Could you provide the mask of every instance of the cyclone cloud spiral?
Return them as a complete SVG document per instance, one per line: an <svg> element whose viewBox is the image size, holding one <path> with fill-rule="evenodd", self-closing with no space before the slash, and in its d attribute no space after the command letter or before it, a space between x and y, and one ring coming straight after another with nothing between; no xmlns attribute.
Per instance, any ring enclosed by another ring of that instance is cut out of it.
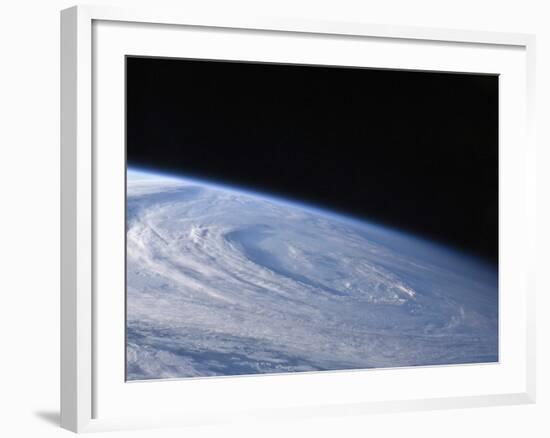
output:
<svg viewBox="0 0 550 438"><path fill-rule="evenodd" d="M377 225L302 205L202 181L133 170L129 170L127 180L127 378L131 380L249 374L491 362L498 361L498 283L496 270L480 261L435 244Z"/></svg>

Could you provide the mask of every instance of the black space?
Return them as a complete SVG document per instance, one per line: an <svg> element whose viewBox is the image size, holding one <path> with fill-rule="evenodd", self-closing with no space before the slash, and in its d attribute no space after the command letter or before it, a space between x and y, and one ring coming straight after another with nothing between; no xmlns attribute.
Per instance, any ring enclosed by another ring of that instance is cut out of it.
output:
<svg viewBox="0 0 550 438"><path fill-rule="evenodd" d="M385 224L449 244L497 263L498 256L498 76L272 64L127 57L127 164L201 177L304 201Z"/></svg>

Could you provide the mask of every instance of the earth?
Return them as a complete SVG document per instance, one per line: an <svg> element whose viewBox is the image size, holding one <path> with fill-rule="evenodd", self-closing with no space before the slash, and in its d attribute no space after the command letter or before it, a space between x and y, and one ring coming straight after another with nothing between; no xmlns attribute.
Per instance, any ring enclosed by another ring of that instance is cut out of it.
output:
<svg viewBox="0 0 550 438"><path fill-rule="evenodd" d="M270 373L498 362L498 273L494 267L476 258L402 232L314 207L203 181L128 169L127 181L127 379L134 380Z"/></svg>

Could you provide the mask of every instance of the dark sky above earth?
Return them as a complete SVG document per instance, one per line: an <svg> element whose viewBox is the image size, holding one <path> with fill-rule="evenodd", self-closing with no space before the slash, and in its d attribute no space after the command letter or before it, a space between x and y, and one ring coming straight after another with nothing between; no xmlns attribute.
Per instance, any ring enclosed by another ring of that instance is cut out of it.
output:
<svg viewBox="0 0 550 438"><path fill-rule="evenodd" d="M127 164L207 179L306 202L381 223L448 244L496 263L498 256L498 76L272 64L127 57Z"/></svg>

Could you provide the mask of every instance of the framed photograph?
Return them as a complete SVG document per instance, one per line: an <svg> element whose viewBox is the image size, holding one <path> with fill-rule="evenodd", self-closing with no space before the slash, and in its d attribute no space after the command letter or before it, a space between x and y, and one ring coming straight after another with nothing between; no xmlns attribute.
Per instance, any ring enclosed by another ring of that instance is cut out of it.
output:
<svg viewBox="0 0 550 438"><path fill-rule="evenodd" d="M61 11L62 131L61 424L70 431L86 431L198 424L227 421L523 403L535 401L534 336L535 147L532 138L534 36L524 35L285 19L207 16L86 6Z"/></svg>

